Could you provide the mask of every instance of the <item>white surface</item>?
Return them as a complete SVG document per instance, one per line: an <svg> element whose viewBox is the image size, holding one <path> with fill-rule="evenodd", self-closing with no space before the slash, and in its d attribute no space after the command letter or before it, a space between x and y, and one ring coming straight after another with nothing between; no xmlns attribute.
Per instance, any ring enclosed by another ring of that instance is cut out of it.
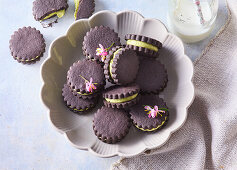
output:
<svg viewBox="0 0 237 170"><path fill-rule="evenodd" d="M96 169L100 170L108 169L111 163L118 159L118 157L105 159L96 157L89 153L74 148L70 146L63 136L54 130L48 121L47 110L41 102L40 97L41 80L40 75L40 66L45 59L46 61L49 44L56 38L64 34L70 24L74 21L73 16L74 11L73 0L69 0L69 8L63 18L51 28L43 29L41 25L33 19L32 12L32 1L11 0L11 5L9 0L0 0L1 13L0 18L1 27L0 28L0 112L0 135L1 139L0 146L0 169ZM46 52L41 60L35 64L30 66L17 63L10 54L9 49L9 40L12 33L19 28L24 26L34 26L42 32L46 41ZM107 9L112 10L116 12L127 9L137 11L147 18L157 18L166 24L167 1L161 0L119 0L121 1L96 0L96 11ZM201 49L203 49L211 37L203 42L190 45L185 45L186 54L193 59L200 55ZM214 36L215 34L224 23L227 17L226 7L224 5L224 1L220 1L220 8L217 20L217 24L210 36Z"/></svg>
<svg viewBox="0 0 237 170"><path fill-rule="evenodd" d="M148 149L152 149L161 146L167 141L171 134L181 127L185 122L187 115L187 108L192 102L194 95L194 88L191 81L193 73L193 65L190 59L184 53L184 48L181 40L173 34L168 33L165 27L160 21L152 19L146 19L136 12L129 11L116 14L110 11L103 11L93 15L90 19L78 21L70 26L65 36L60 37L52 43L49 49L49 58L42 64L42 76L44 83L42 90L42 100L49 109L49 116L52 123L60 132L64 133L68 140L77 148L87 150L96 155L102 157L110 157L116 155L129 157L134 156ZM92 124L93 116L97 109L101 107L101 104L87 114L81 115L76 115L67 109L61 95L63 86L66 82L66 76L70 66L79 59L84 59L82 48L82 43L87 32L92 28L101 25L108 26L116 31L120 37L121 41L125 42L124 38L126 34L132 33L140 35L148 36L160 41L164 45L160 52L159 58L166 68L168 73L168 82L167 86L161 94L168 106L170 115L168 124L158 133L143 133L132 126L127 136L120 142L116 144L105 144L96 137L92 128Z"/></svg>

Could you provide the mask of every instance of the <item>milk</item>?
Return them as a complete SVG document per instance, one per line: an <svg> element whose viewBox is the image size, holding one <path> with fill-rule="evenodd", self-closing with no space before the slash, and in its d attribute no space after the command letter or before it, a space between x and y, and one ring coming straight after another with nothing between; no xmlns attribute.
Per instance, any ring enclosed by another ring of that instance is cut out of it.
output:
<svg viewBox="0 0 237 170"><path fill-rule="evenodd" d="M172 32L179 36L184 42L189 43L196 42L205 39L210 33L213 27L215 22L218 5L218 1L215 1L215 3L210 3L210 1L206 0L201 1L200 6L201 6L201 10L204 20L204 24L201 24L199 15L198 14L197 6L194 2L193 0L170 0L169 7L168 22L171 33Z"/></svg>

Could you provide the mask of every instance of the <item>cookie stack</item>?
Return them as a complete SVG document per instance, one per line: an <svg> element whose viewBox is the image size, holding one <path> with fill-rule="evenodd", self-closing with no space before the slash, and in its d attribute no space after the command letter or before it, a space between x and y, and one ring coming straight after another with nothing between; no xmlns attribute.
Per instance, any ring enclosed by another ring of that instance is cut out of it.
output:
<svg viewBox="0 0 237 170"><path fill-rule="evenodd" d="M165 102L158 95L166 86L168 80L168 76L165 67L158 59L159 50L163 47L160 41L141 35L129 34L125 36L126 44L121 46L119 35L108 27L100 26L91 29L86 34L82 45L83 52L86 58L78 61L71 66L67 74L67 82L64 86L62 94L69 109L77 113L85 113L96 105L100 97L103 97L103 106L95 113L93 121L93 128L96 136L102 141L108 143L115 143L122 140L128 133L132 123L138 129L145 132L155 131L165 125L168 120L169 112Z"/></svg>

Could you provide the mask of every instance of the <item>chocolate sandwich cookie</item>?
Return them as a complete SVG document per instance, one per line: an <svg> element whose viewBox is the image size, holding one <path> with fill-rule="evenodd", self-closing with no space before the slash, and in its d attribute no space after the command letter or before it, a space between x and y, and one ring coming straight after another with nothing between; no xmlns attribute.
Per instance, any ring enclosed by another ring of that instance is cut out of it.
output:
<svg viewBox="0 0 237 170"><path fill-rule="evenodd" d="M67 74L67 83L70 87L74 93L75 93L80 97L84 98L85 99L91 98L98 94L101 90L103 90L105 83L105 77L104 79L103 69L100 64L99 64L95 61L89 60L83 59L85 60L80 60L72 65L69 70Z"/></svg>
<svg viewBox="0 0 237 170"><path fill-rule="evenodd" d="M11 53L11 54L15 60L16 59L19 63L20 62L24 64L30 64L34 63L42 57L45 50L45 41L42 34L41 35L40 31L35 29L36 28L28 27L22 27L24 28L20 28L16 31L14 33L11 37L10 41L9 42L9 46Z"/></svg>
<svg viewBox="0 0 237 170"><path fill-rule="evenodd" d="M95 27L90 29L91 30L87 32L85 38L84 36L83 46L82 48L84 53L88 58L97 60L103 62L105 59L108 52L111 47L119 46L120 44L120 38L118 37L118 33L114 32L114 30L109 28L110 27L102 26L96 27L98 26Z"/></svg>
<svg viewBox="0 0 237 170"><path fill-rule="evenodd" d="M58 18L60 18L64 16L65 12L68 7L67 0L35 0L33 3L33 15L35 19L35 20L40 21L45 20L52 17L57 15Z"/></svg>
<svg viewBox="0 0 237 170"><path fill-rule="evenodd" d="M139 58L134 51L128 48L125 48L118 46L113 48L112 49L107 56L105 61L104 64L104 70L105 78L112 83L121 85L125 85L134 82L134 79L135 81L139 66Z"/></svg>
<svg viewBox="0 0 237 170"><path fill-rule="evenodd" d="M153 39L152 38L140 35L132 34L127 34L125 37L126 43L128 48L135 50L139 55L143 55L151 57L156 57L158 56L158 52L162 47L162 43L157 40Z"/></svg>
<svg viewBox="0 0 237 170"><path fill-rule="evenodd" d="M163 99L159 98L158 95L145 95L143 96L142 96L139 102L134 106L130 108L130 112L129 112L134 125L140 130L147 132L155 131L158 129L159 129L164 126L167 122L169 117L169 113L168 108L166 105L166 104Z"/></svg>
<svg viewBox="0 0 237 170"><path fill-rule="evenodd" d="M139 94L140 89L139 88L137 85L133 84L134 85L122 86L112 86L107 89L106 90L103 94L104 100L104 105L108 107L122 109L120 108L125 108L125 109L134 105L138 102L140 97Z"/></svg>
<svg viewBox="0 0 237 170"><path fill-rule="evenodd" d="M76 113L83 113L88 110L92 108L97 104L98 98L98 97L90 99L83 99L78 97L73 94L70 88L67 84L65 84L62 90L62 95L67 106L70 110Z"/></svg>
<svg viewBox="0 0 237 170"><path fill-rule="evenodd" d="M116 109L105 107L104 106L96 112L94 116L93 123L93 129L96 136L102 141L106 143L115 143L121 141L128 133L131 125L131 121L126 111L125 111L121 109Z"/></svg>
<svg viewBox="0 0 237 170"><path fill-rule="evenodd" d="M95 1L93 0L74 0L75 6L75 11L74 15L75 19L76 20L84 18L89 18L93 13L95 9Z"/></svg>
<svg viewBox="0 0 237 170"><path fill-rule="evenodd" d="M142 93L152 93L157 94L165 88L167 84L168 80L168 75L164 65L162 64L158 61L154 59L144 57L144 58L140 60L140 64L139 69L136 80L136 82L139 86L141 90Z"/></svg>

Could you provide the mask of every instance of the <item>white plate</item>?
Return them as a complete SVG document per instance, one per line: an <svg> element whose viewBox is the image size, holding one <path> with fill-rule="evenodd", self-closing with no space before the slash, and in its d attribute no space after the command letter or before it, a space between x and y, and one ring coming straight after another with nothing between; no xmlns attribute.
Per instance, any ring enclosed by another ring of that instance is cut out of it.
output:
<svg viewBox="0 0 237 170"><path fill-rule="evenodd" d="M193 65L191 61L184 53L184 48L181 40L174 35L168 32L164 25L159 20L153 19L146 19L136 12L128 11L117 13L109 11L102 11L93 15L92 17L74 22L69 28L65 36L60 37L51 43L49 50L49 57L43 64L41 70L43 84L41 94L42 100L48 109L50 120L55 128L65 136L75 148L86 150L100 157L109 157L118 155L128 157L137 155L146 150L156 148L161 146L169 139L170 135L184 124L187 116L187 109L192 102L194 97L194 87L192 83ZM160 60L166 66L168 73L168 85L160 95L166 101L169 108L170 116L169 122L163 129L156 133L143 133L133 127L130 130L128 135L120 142L116 144L107 144L100 141L94 134L92 127L92 123L93 115L96 110L95 108L91 113L83 115L78 115L68 110L62 98L61 91L63 86L66 81L66 74L70 66L79 59L84 58L81 47L84 35L92 27L103 25L108 26L116 31L119 35L123 44L125 43L124 36L128 33L133 33L148 36L163 42L163 48L160 55Z"/></svg>

